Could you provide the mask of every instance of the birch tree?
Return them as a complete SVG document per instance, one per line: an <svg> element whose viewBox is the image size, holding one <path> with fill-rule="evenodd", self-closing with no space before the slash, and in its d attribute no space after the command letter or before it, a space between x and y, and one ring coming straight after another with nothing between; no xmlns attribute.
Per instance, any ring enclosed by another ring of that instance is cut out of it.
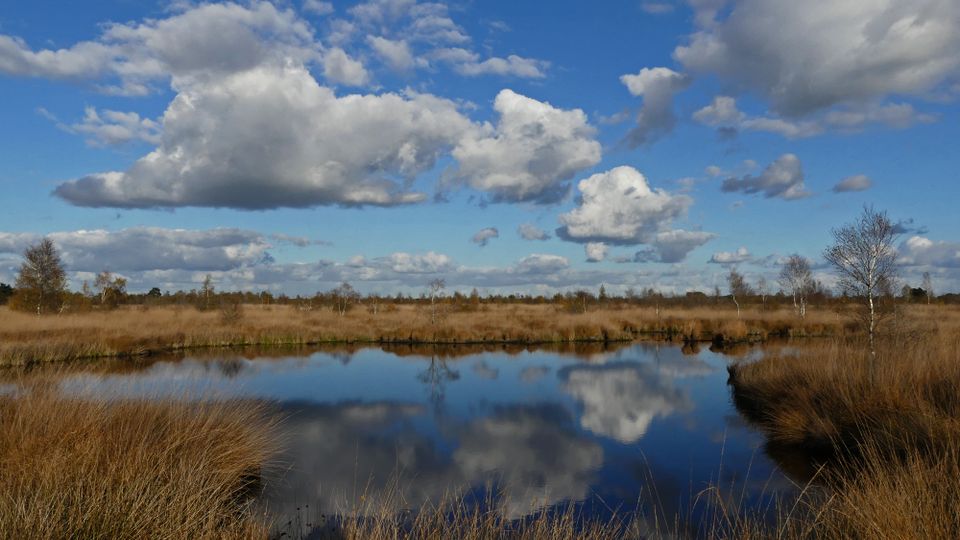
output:
<svg viewBox="0 0 960 540"><path fill-rule="evenodd" d="M854 222L833 230L834 243L824 251L824 257L834 268L838 275L841 288L850 295L862 299L866 303L869 341L871 356L875 358L875 338L877 319L877 300L896 278L897 273L895 243L897 236L894 225L885 212L879 212L866 205L861 214Z"/></svg>
<svg viewBox="0 0 960 540"><path fill-rule="evenodd" d="M359 294L348 282L342 282L339 286L331 291L331 295L333 298L336 310L341 318L343 317L353 304L359 300Z"/></svg>
<svg viewBox="0 0 960 540"><path fill-rule="evenodd" d="M24 253L24 261L21 265L15 286L16 290L13 305L24 310L35 311L37 315L54 312L59 312L63 306L63 296L66 291L66 273L58 251L50 239L45 238L36 245L28 247Z"/></svg>
<svg viewBox="0 0 960 540"><path fill-rule="evenodd" d="M438 319L437 306L437 301L445 286L445 280L438 278L433 280L428 284L431 310L431 324L436 324Z"/></svg>
<svg viewBox="0 0 960 540"><path fill-rule="evenodd" d="M750 295L752 292L746 282L743 275L739 273L736 269L731 269L727 278L730 294L736 306L738 319L740 319L741 313L741 308L739 302L738 297L743 298Z"/></svg>
<svg viewBox="0 0 960 540"><path fill-rule="evenodd" d="M815 286L809 261L797 253L788 257L782 268L778 278L778 282L783 290L791 294L795 312L801 319L805 318L807 296L814 290Z"/></svg>
<svg viewBox="0 0 960 540"><path fill-rule="evenodd" d="M922 287L924 291L926 298L927 304L929 305L934 295L932 279L929 272L924 272L923 276Z"/></svg>

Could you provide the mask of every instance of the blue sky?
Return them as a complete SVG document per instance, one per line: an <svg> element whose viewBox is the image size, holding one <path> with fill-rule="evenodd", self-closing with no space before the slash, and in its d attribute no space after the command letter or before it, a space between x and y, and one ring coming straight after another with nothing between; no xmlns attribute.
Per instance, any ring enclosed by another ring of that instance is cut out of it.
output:
<svg viewBox="0 0 960 540"><path fill-rule="evenodd" d="M904 282L915 284L929 270L939 292L960 290L960 223L955 210L960 77L960 9L954 0L849 0L801 3L784 0L691 0L687 2L463 2L446 4L405 0L209 3L115 1L66 5L51 1L7 2L0 10L0 179L6 203L0 217L0 281L13 281L23 248L47 234L61 247L75 285L103 268L128 277L134 290L191 288L208 273L223 287L311 293L348 280L364 292L420 291L435 276L459 290L550 292L603 285L613 290L652 287L671 292L713 289L731 268L774 282L782 257L795 252L811 258L823 283L834 282L820 256L832 228L852 219L866 203L887 211L904 229L898 244Z"/></svg>

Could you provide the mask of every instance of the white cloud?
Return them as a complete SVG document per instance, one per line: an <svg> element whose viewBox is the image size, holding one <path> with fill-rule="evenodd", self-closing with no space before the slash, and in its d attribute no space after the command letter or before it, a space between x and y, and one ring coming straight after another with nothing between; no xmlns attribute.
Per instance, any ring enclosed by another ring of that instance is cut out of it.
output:
<svg viewBox="0 0 960 540"><path fill-rule="evenodd" d="M641 9L648 14L659 15L670 13L674 11L675 7L673 4L664 2L641 2Z"/></svg>
<svg viewBox="0 0 960 540"><path fill-rule="evenodd" d="M228 228L205 230L168 229L153 227L137 227L117 231L97 230L84 230L65 232L54 232L47 235L62 253L66 267L72 272L97 272L105 269L118 272L140 272L154 270L223 271L263 262L270 245L262 235L255 232ZM29 245L39 241L41 235L0 233L0 253L20 253Z"/></svg>
<svg viewBox="0 0 960 540"><path fill-rule="evenodd" d="M384 25L395 21L407 15L416 4L416 0L369 0L371 1L362 2L350 8L349 12L362 24L370 26Z"/></svg>
<svg viewBox="0 0 960 540"><path fill-rule="evenodd" d="M538 227L532 224L526 223L519 225L517 231L519 236L524 240L533 241L535 240L540 241L548 240L550 237L549 233Z"/></svg>
<svg viewBox="0 0 960 540"><path fill-rule="evenodd" d="M720 188L725 192L761 193L768 198L778 197L788 201L806 197L811 194L805 189L804 176L801 163L798 157L793 154L783 154L768 166L759 176L747 175L737 178L732 177L725 180Z"/></svg>
<svg viewBox="0 0 960 540"><path fill-rule="evenodd" d="M303 11L315 14L316 15L327 15L334 12L334 7L331 2L318 0L304 0L302 7Z"/></svg>
<svg viewBox="0 0 960 540"><path fill-rule="evenodd" d="M428 54L435 61L450 64L459 74L467 76L496 75L538 79L546 76L546 71L549 67L549 62L512 55L506 58L492 57L481 61L479 53L460 47L436 48Z"/></svg>
<svg viewBox="0 0 960 540"><path fill-rule="evenodd" d="M651 248L635 253L634 262L651 262L674 263L682 262L690 252L717 237L715 233L700 231L690 231L679 229L658 232L649 242Z"/></svg>
<svg viewBox="0 0 960 540"><path fill-rule="evenodd" d="M270 234L270 238L277 242L303 248L312 245L330 245L329 242L318 240L313 240L309 238L300 236L291 235L283 233Z"/></svg>
<svg viewBox="0 0 960 540"><path fill-rule="evenodd" d="M672 131L676 121L673 104L675 94L686 88L691 82L691 77L664 67L644 68L637 74L629 74L619 77L622 82L633 96L642 96L643 104L637 118L637 124L627 136L628 143L634 147L651 143Z"/></svg>
<svg viewBox="0 0 960 540"><path fill-rule="evenodd" d="M588 262L600 262L606 259L609 250L609 246L602 242L589 242L584 245L586 257Z"/></svg>
<svg viewBox="0 0 960 540"><path fill-rule="evenodd" d="M86 107L83 119L79 122L68 125L63 124L47 113L46 115L56 122L58 127L68 132L84 135L89 145L96 146L120 145L134 141L141 141L157 145L161 139L161 127L157 122L148 118L142 118L137 112L124 112L106 109L98 111L95 107Z"/></svg>
<svg viewBox="0 0 960 540"><path fill-rule="evenodd" d="M738 109L734 98L727 96L715 96L712 103L698 110L693 114L693 118L697 121L704 124L713 126L728 125L737 125L744 119L745 115Z"/></svg>
<svg viewBox="0 0 960 540"><path fill-rule="evenodd" d="M419 4L412 12L414 19L404 32L419 41L434 44L464 44L471 40L463 28L456 24L448 15L448 7L438 3L431 4Z"/></svg>
<svg viewBox="0 0 960 540"><path fill-rule="evenodd" d="M893 95L922 95L957 80L960 69L960 5L954 0L901 1L897 0L841 0L813 5L792 0L739 0L732 3L726 17L718 21L715 17L723 3L712 2L702 7L697 19L703 27L691 36L688 44L675 48L674 57L690 72L715 74L728 84L738 89L753 91L770 101L777 112L789 116L802 115L842 104L869 104Z"/></svg>
<svg viewBox="0 0 960 540"><path fill-rule="evenodd" d="M734 252L725 252L723 251L714 253L708 263L726 265L734 265L744 263L751 261L754 258L746 247L740 247Z"/></svg>
<svg viewBox="0 0 960 540"><path fill-rule="evenodd" d="M650 242L658 232L666 230L673 220L684 215L693 201L689 196L671 194L662 189L651 189L643 175L631 166L620 166L605 172L595 174L577 184L581 200L580 205L569 212L560 215L559 220L563 226L558 232L563 238L579 242L602 241L617 244L637 244Z"/></svg>
<svg viewBox="0 0 960 540"><path fill-rule="evenodd" d="M568 180L580 170L594 165L601 160L601 146L594 138L595 132L581 109L564 110L504 89L496 97L494 108L500 116L496 127L487 125L483 129L471 132L459 142L452 154L459 164L459 169L452 175L476 189L488 192L496 202L521 202L550 203L560 201L569 190Z"/></svg>
<svg viewBox="0 0 960 540"><path fill-rule="evenodd" d="M455 64L455 68L458 73L468 76L493 75L509 76L538 79L546 77L546 70L549 66L549 62L511 54L505 58L495 57L488 58L482 61L472 61Z"/></svg>
<svg viewBox="0 0 960 540"><path fill-rule="evenodd" d="M557 235L566 240L584 243L591 242L624 245L648 244L648 248L636 253L634 260L638 262L656 262L673 263L683 261L689 252L716 237L710 232L673 229L673 221L685 215L693 199L683 194L672 194L662 189L651 189L644 176L631 166L621 166L579 181L580 205L572 210L559 216L562 227L557 230Z"/></svg>
<svg viewBox="0 0 960 540"><path fill-rule="evenodd" d="M377 54L389 67L395 71L402 72L408 71L418 65L418 60L413 55L406 41L400 40L392 40L378 36L368 36L367 41Z"/></svg>
<svg viewBox="0 0 960 540"><path fill-rule="evenodd" d="M446 255L429 251L423 254L411 254L402 252L394 253L385 258L379 259L375 262L385 265L391 270L398 273L427 274L434 274L452 270L455 267L450 257Z"/></svg>
<svg viewBox="0 0 960 540"><path fill-rule="evenodd" d="M492 227L488 227L482 229L475 233L471 239L472 242L477 244L482 247L484 247L488 244L490 240L499 237L499 232L497 228Z"/></svg>
<svg viewBox="0 0 960 540"><path fill-rule="evenodd" d="M143 95L151 81L170 79L175 88L201 79L213 81L229 74L248 70L260 65L290 60L308 62L316 58L319 48L308 25L291 10L280 10L268 2L254 2L248 5L230 3L198 5L164 19L149 19L139 24L107 24L98 40L80 42L66 49L32 51L23 40L0 34L0 72L12 75L72 79L104 79L110 81L103 88L106 93Z"/></svg>
<svg viewBox="0 0 960 540"><path fill-rule="evenodd" d="M531 254L519 260L509 271L511 273L526 275L541 275L555 273L569 268L569 260L562 256L547 254Z"/></svg>
<svg viewBox="0 0 960 540"><path fill-rule="evenodd" d="M872 181L865 175L859 174L844 178L833 187L833 192L837 193L848 192L863 191L869 189L872 185Z"/></svg>
<svg viewBox="0 0 960 540"><path fill-rule="evenodd" d="M935 119L932 115L917 112L912 105L901 103L864 105L836 107L826 113L809 115L803 120L793 120L775 116L750 116L739 110L735 98L728 96L715 96L712 103L696 111L693 115L694 120L706 125L722 128L749 131L771 132L792 139L816 136L830 130L850 133L859 131L871 124L879 124L895 128L905 128L917 123L929 123Z"/></svg>
<svg viewBox="0 0 960 540"><path fill-rule="evenodd" d="M899 263L910 266L926 266L946 268L960 268L960 242L938 241L931 240L923 236L915 235L904 241L899 248Z"/></svg>
<svg viewBox="0 0 960 540"><path fill-rule="evenodd" d="M61 184L54 193L79 206L108 206L129 208L195 206L259 209L324 205L391 205L422 201L426 196L406 190L406 181L433 167L437 159L472 127L471 122L460 114L453 102L422 94L351 95L338 98L330 89L320 86L303 67L289 66L282 68L263 67L181 90L163 115L163 143L124 172L99 173Z"/></svg>
<svg viewBox="0 0 960 540"><path fill-rule="evenodd" d="M323 66L324 77L331 82L352 86L361 86L368 83L370 76L362 63L352 58L342 48L332 48L325 53L322 60Z"/></svg>

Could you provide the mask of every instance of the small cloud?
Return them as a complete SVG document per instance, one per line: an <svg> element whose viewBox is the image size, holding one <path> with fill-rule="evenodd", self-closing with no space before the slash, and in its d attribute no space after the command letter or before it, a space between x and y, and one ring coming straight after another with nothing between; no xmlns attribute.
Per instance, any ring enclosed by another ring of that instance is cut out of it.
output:
<svg viewBox="0 0 960 540"><path fill-rule="evenodd" d="M723 252L723 251L714 253L708 262L713 264L728 265L732 265L739 264L751 261L753 258L749 251L746 247L740 247L734 252Z"/></svg>
<svg viewBox="0 0 960 540"><path fill-rule="evenodd" d="M872 181L866 175L860 174L858 175L850 176L843 179L834 186L832 190L835 193L852 192L863 191L872 187Z"/></svg>
<svg viewBox="0 0 960 540"><path fill-rule="evenodd" d="M522 239L530 241L544 241L551 238L550 234L536 226L532 224L526 223L520 225L517 230L518 234Z"/></svg>
<svg viewBox="0 0 960 540"><path fill-rule="evenodd" d="M641 9L648 14L659 15L670 13L674 11L675 7L673 4L662 2L643 2L641 5Z"/></svg>
<svg viewBox="0 0 960 540"><path fill-rule="evenodd" d="M604 242L590 242L584 245L588 263L589 262L600 262L604 260L608 254L609 248Z"/></svg>
<svg viewBox="0 0 960 540"><path fill-rule="evenodd" d="M808 197L811 193L805 189L804 174L800 160L796 155L787 153L782 155L764 169L762 173L756 176L748 174L741 177L730 177L723 181L721 188L722 192L740 192L748 194L761 193L767 198L780 198L786 200L794 200Z"/></svg>
<svg viewBox="0 0 960 540"><path fill-rule="evenodd" d="M629 108L625 108L618 112L610 115L606 115L595 113L594 115L598 123L604 125L615 125L620 124L630 119L632 112Z"/></svg>
<svg viewBox="0 0 960 540"><path fill-rule="evenodd" d="M301 9L305 12L312 13L316 15L326 15L334 12L334 7L331 2L316 0L305 0Z"/></svg>
<svg viewBox="0 0 960 540"><path fill-rule="evenodd" d="M279 243L287 244L299 247L307 247L311 245L331 245L330 242L322 240L315 240L305 237L297 236L281 233L270 234L271 239Z"/></svg>
<svg viewBox="0 0 960 540"><path fill-rule="evenodd" d="M477 244L481 247L485 247L491 239L498 238L499 236L499 232L497 228L493 227L488 227L482 229L473 235L471 239L472 242Z"/></svg>
<svg viewBox="0 0 960 540"><path fill-rule="evenodd" d="M905 234L926 235L930 230L925 226L914 226L915 221L912 217L907 219L901 220L894 224L893 229L894 233L900 235Z"/></svg>

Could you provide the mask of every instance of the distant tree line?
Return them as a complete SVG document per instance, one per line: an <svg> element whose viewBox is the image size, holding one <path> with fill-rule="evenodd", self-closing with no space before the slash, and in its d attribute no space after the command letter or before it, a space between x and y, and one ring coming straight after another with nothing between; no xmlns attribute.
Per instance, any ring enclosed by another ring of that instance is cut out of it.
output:
<svg viewBox="0 0 960 540"><path fill-rule="evenodd" d="M920 287L904 285L895 293L896 271L893 247L894 228L885 214L866 207L856 222L834 231L835 242L824 254L840 277L840 294L836 295L813 277L810 261L799 255L788 256L777 278L778 290L772 293L764 277L751 284L734 266L726 277L727 294L716 286L711 294L695 291L678 294L663 293L652 287L641 289L629 288L621 295L610 294L602 283L595 292L584 289L551 295L501 294L481 295L475 287L468 295L458 291L446 295L446 283L440 278L427 283L419 296L399 292L394 295L360 294L349 282L309 296L277 294L266 291L218 291L209 274L199 288L169 292L153 286L147 293L129 293L126 279L105 270L97 275L92 284L84 282L80 291L68 291L65 267L53 242L46 238L25 250L24 259L14 286L0 283L0 305L7 304L13 309L40 315L114 309L120 306L191 306L201 310L220 310L227 319L240 318L242 304L289 305L305 310L332 309L342 316L355 308L364 308L373 315L404 305L421 305L428 309L433 321L450 311L473 311L500 304L552 305L565 312L582 313L597 309L622 309L632 307L649 307L655 310L727 305L740 310L748 306L770 309L792 308L798 317L805 317L810 306L829 307L865 305L865 324L871 329L894 302L960 304L960 294L934 294L930 275L925 273Z"/></svg>

